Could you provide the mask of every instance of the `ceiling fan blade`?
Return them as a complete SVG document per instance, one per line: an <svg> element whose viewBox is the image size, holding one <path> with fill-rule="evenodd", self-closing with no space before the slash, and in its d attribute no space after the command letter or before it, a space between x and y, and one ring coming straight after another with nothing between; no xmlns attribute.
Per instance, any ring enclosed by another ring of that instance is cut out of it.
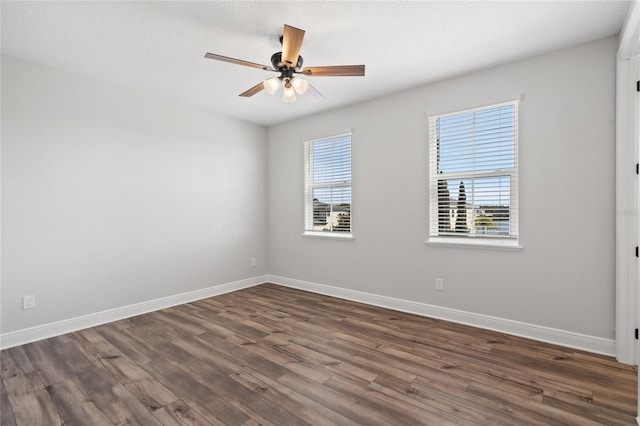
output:
<svg viewBox="0 0 640 426"><path fill-rule="evenodd" d="M241 97L250 97L258 93L264 89L264 87L263 82L261 82L249 89L239 95Z"/></svg>
<svg viewBox="0 0 640 426"><path fill-rule="evenodd" d="M305 75L312 76L365 76L365 65L343 65L341 66L331 66L309 67L304 68L301 73Z"/></svg>
<svg viewBox="0 0 640 426"><path fill-rule="evenodd" d="M207 52L204 57L210 59L241 65L250 67L257 68L269 71L276 71L272 67L251 62L233 58L215 54Z"/></svg>
<svg viewBox="0 0 640 426"><path fill-rule="evenodd" d="M321 102L325 100L325 97L310 84L309 84L306 92L305 95L312 103L316 103Z"/></svg>
<svg viewBox="0 0 640 426"><path fill-rule="evenodd" d="M285 24L284 28L282 46L282 63L287 66L291 67L295 67L298 61L299 54L305 33L305 31Z"/></svg>

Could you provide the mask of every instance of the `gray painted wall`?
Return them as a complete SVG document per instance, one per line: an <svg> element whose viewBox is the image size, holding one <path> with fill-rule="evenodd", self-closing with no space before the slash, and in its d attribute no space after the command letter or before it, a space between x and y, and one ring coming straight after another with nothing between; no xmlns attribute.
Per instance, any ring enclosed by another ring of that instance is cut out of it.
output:
<svg viewBox="0 0 640 426"><path fill-rule="evenodd" d="M267 270L266 241L266 132L264 128L87 79L7 56L2 56L2 273L1 333L8 332L265 274ZM36 309L22 311L21 296L36 294ZM257 257L257 267L250 267L250 257Z"/></svg>
<svg viewBox="0 0 640 426"><path fill-rule="evenodd" d="M614 339L614 218L610 213L615 207L615 63L618 38L614 37L444 81L362 104L304 118L268 129L268 242L270 274L435 305L606 338ZM519 124L520 194L520 231L522 251L512 252L466 248L433 247L425 244L428 223L427 166L427 113L438 113L521 92ZM303 140L337 133L353 129L353 242L302 237L303 225ZM444 278L445 291L435 292L435 278Z"/></svg>
<svg viewBox="0 0 640 426"><path fill-rule="evenodd" d="M614 37L483 71L270 128L256 126L5 56L2 60L2 266L1 334L268 273L612 339L614 335L614 224L614 139L615 55L618 40ZM436 113L520 92L520 232L523 249L517 252L426 246L428 208L427 185L427 113ZM340 133L353 129L353 242L303 238L303 139ZM21 295L36 294L37 309L22 311ZM435 278L445 279L445 292L435 292ZM248 265L254 255L259 266Z"/></svg>

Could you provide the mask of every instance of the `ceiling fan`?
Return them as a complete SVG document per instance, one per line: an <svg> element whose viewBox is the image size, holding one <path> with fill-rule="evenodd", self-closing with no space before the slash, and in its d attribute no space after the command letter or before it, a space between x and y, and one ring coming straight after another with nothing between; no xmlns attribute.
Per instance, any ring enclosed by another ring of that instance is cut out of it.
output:
<svg viewBox="0 0 640 426"><path fill-rule="evenodd" d="M285 24L283 34L280 38L282 46L282 51L273 54L271 58L271 66L259 64L211 53L206 53L205 58L261 69L268 71L280 73L280 75L261 82L239 95L243 97L250 97L263 90L273 95L282 84L283 88L283 102L292 102L296 100L296 93L301 95L305 93L309 94L311 102L317 102L325 98L305 80L293 75L300 74L311 77L320 76L364 76L365 70L365 65L350 65L307 67L302 70L303 58L299 55L305 33L305 31Z"/></svg>

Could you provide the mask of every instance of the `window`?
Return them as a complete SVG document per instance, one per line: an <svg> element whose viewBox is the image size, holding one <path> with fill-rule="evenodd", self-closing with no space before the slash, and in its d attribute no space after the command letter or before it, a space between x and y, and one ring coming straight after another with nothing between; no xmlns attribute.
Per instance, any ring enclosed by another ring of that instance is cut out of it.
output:
<svg viewBox="0 0 640 426"><path fill-rule="evenodd" d="M305 141L305 235L316 235L338 237L351 237L352 224L351 219L351 133L319 139Z"/></svg>
<svg viewBox="0 0 640 426"><path fill-rule="evenodd" d="M514 246L518 246L518 175L517 156L518 134L518 100L491 106L448 114L429 117L429 151L430 185L429 190L430 212L429 242Z"/></svg>

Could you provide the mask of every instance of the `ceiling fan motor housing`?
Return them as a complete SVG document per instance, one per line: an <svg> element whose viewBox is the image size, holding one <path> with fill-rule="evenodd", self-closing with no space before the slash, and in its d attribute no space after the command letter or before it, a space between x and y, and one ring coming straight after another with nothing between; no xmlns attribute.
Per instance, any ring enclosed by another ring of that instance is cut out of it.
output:
<svg viewBox="0 0 640 426"><path fill-rule="evenodd" d="M287 77L291 77L294 71L298 71L301 69L303 62L303 57L299 54L297 63L295 67L290 67L282 62L282 52L278 52L273 54L271 58L271 62L274 68L282 73L292 73Z"/></svg>

